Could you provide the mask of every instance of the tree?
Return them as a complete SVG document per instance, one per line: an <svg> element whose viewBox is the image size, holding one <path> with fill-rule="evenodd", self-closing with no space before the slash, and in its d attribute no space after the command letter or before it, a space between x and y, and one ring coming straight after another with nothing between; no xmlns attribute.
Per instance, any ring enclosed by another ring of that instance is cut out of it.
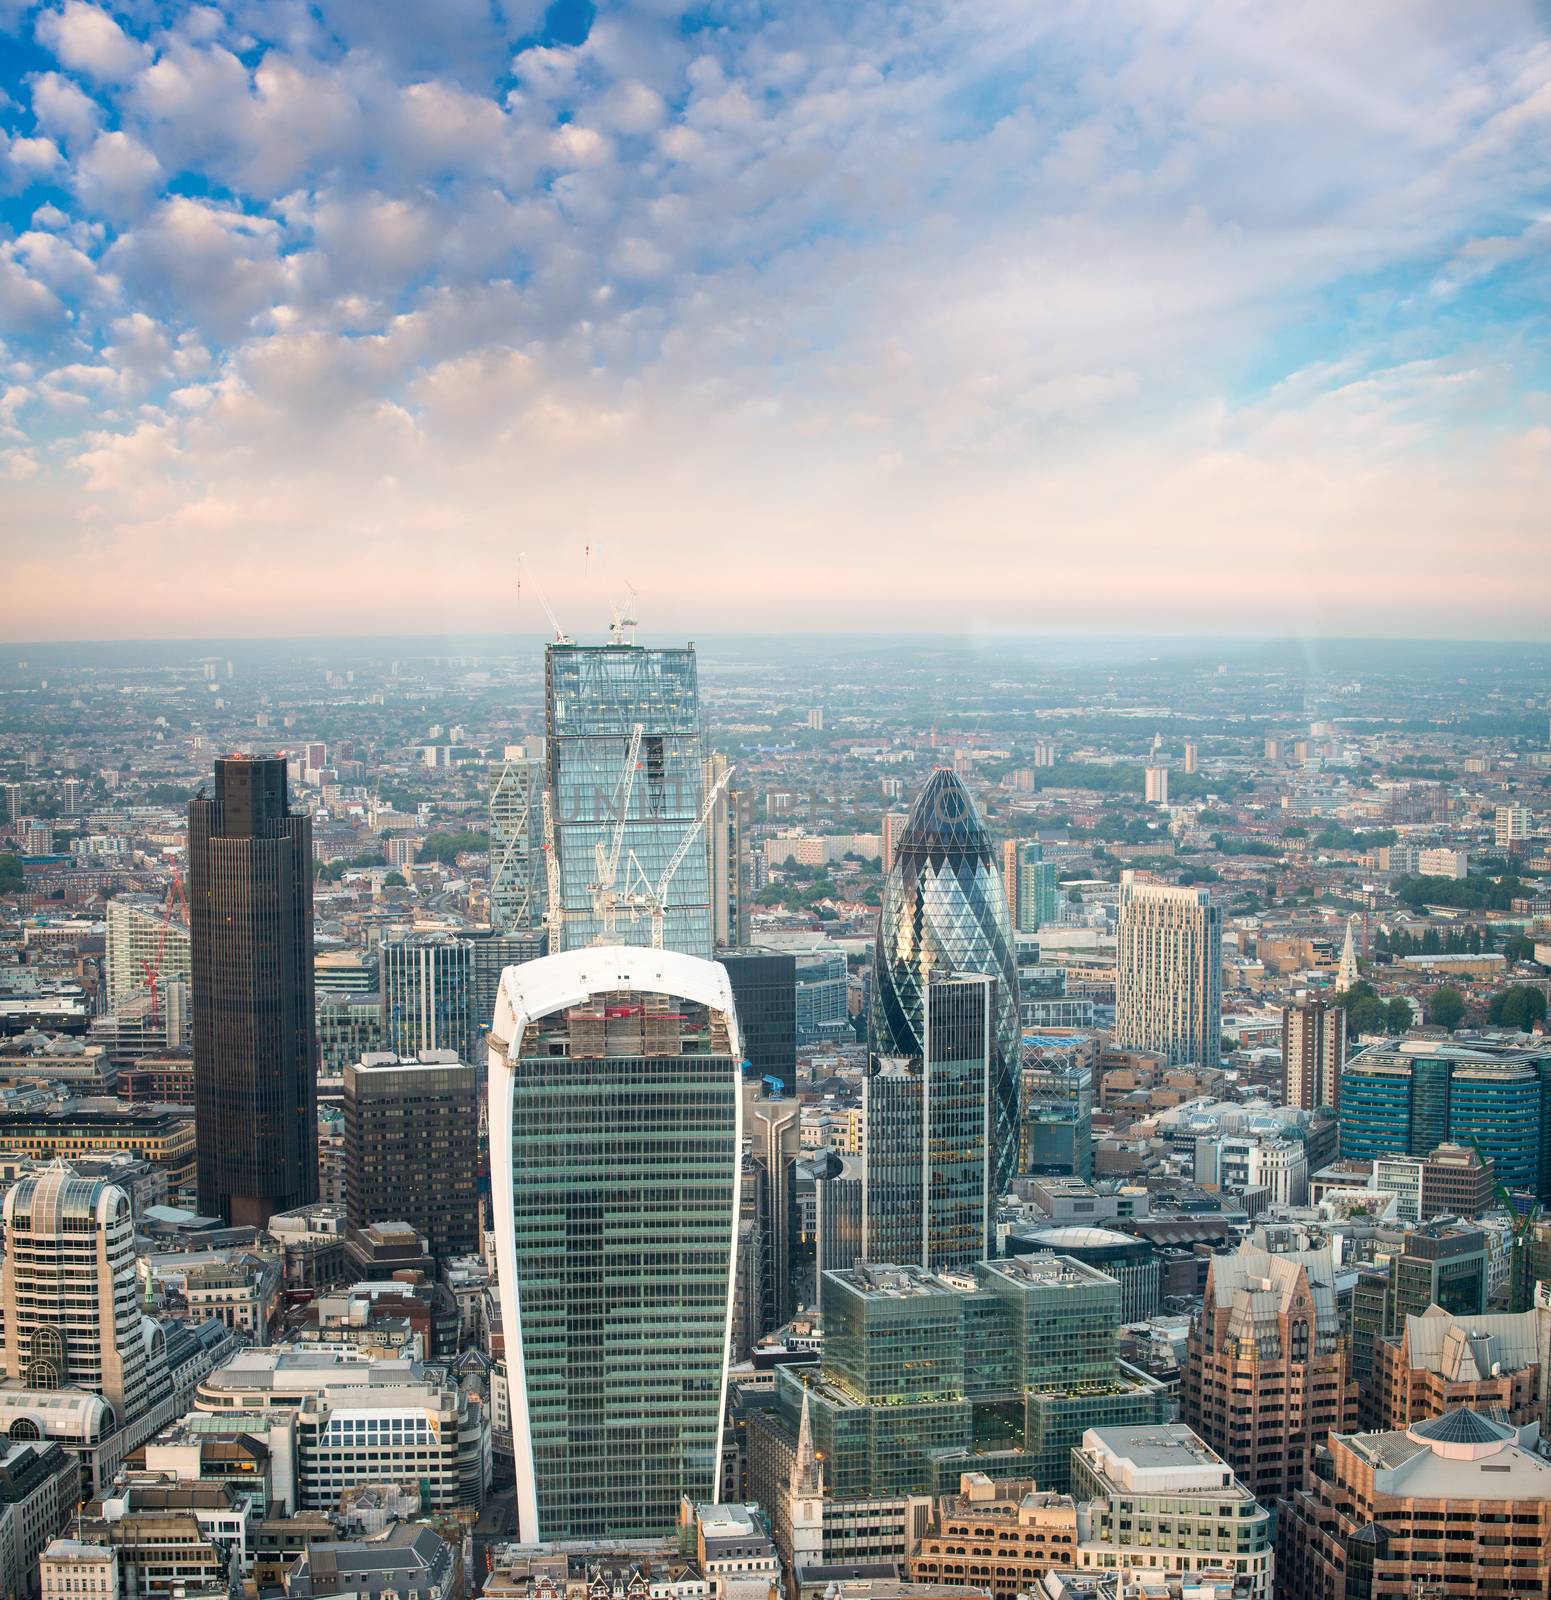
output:
<svg viewBox="0 0 1551 1600"><path fill-rule="evenodd" d="M1453 985L1446 984L1433 991L1428 1000L1426 1013L1428 1024L1441 1027L1450 1032L1454 1031L1464 1019L1466 1008L1465 1000L1459 989Z"/></svg>
<svg viewBox="0 0 1551 1600"><path fill-rule="evenodd" d="M1535 944L1533 939L1525 935L1516 934L1509 937L1505 942L1503 951L1506 961L1510 964L1534 959Z"/></svg>
<svg viewBox="0 0 1551 1600"><path fill-rule="evenodd" d="M1507 987L1492 996L1488 1009L1488 1019L1492 1024L1529 1032L1537 1022L1544 1022L1547 1012L1546 994L1534 985L1520 984Z"/></svg>
<svg viewBox="0 0 1551 1600"><path fill-rule="evenodd" d="M1410 1002L1402 996L1396 996L1391 998L1387 1004L1385 1022L1386 1031L1392 1035L1400 1035L1408 1031L1414 1023L1414 1013Z"/></svg>
<svg viewBox="0 0 1551 1600"><path fill-rule="evenodd" d="M407 881L404 875L397 871L390 871L383 880L385 888L407 887Z"/></svg>
<svg viewBox="0 0 1551 1600"><path fill-rule="evenodd" d="M20 858L12 854L0 854L0 894L18 892L24 885L24 875Z"/></svg>

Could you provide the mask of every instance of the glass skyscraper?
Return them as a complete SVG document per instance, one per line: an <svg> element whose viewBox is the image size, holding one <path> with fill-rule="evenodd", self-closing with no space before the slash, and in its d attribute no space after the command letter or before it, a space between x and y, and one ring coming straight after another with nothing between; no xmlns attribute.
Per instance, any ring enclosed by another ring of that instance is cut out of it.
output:
<svg viewBox="0 0 1551 1600"><path fill-rule="evenodd" d="M692 648L657 649L616 642L596 647L554 642L546 649L546 758L564 917L552 920L552 946L567 949L585 948L603 933L593 907L597 843L609 849L618 818L624 765L635 725L643 730L629 803L615 889L621 895L646 883L655 889L680 843L698 820L703 804L702 740L695 654ZM713 946L708 851L699 841L685 853L665 895L664 948L709 960ZM621 906L612 942L644 945L652 942L650 916Z"/></svg>
<svg viewBox="0 0 1551 1600"><path fill-rule="evenodd" d="M917 1265L929 1271L967 1268L991 1253L990 1141L992 1037L996 992L995 979L981 976L954 978L932 973L923 990L923 1053L908 1057L871 1055L864 1084L865 1124L863 1254L867 1261Z"/></svg>
<svg viewBox="0 0 1551 1600"><path fill-rule="evenodd" d="M869 1043L873 1056L921 1057L926 1051L923 997L928 978L979 975L993 979L988 1135L990 1192L994 1198L1006 1192L1017 1167L1020 1112L1020 1042L1017 970L1002 876L972 799L954 772L939 769L922 789L896 842L893 862L885 881L877 935Z"/></svg>
<svg viewBox="0 0 1551 1600"><path fill-rule="evenodd" d="M523 1541L658 1538L673 1529L682 1495L696 1502L717 1500L739 1218L743 1053L726 969L676 952L607 945L567 952L506 970L490 1037L489 1104L495 1234L515 1446L518 1537Z"/></svg>

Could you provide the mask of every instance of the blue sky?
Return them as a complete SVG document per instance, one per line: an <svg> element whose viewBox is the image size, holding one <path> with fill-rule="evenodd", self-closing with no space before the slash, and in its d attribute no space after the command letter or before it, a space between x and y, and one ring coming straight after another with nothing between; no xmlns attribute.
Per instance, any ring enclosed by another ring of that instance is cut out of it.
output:
<svg viewBox="0 0 1551 1600"><path fill-rule="evenodd" d="M1544 637L1551 628L1551 375L1546 350L1551 249L1551 44L1544 5L1444 0L997 0L834 5L335 0L197 5L0 0L0 552L11 590L0 628L17 638L232 633L518 628L517 565L577 630L602 624L609 593L634 583L648 620L663 628L1227 631Z"/></svg>

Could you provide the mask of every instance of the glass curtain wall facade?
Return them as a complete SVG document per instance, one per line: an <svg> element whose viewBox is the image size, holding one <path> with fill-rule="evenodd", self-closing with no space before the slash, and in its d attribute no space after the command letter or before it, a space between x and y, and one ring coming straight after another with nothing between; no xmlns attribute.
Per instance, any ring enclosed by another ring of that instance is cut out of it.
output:
<svg viewBox="0 0 1551 1600"><path fill-rule="evenodd" d="M989 1122L991 1195L1005 1194L1017 1167L1020 1111L1020 1038L1017 971L1003 881L988 838L968 792L954 772L939 769L921 791L896 842L893 863L885 880L874 961L874 991L870 1019L870 1049L876 1056L919 1057L924 1054L924 989L933 972L946 976L983 975L994 980Z"/></svg>
<svg viewBox="0 0 1551 1600"><path fill-rule="evenodd" d="M922 990L924 1051L913 1057L870 1057L864 1088L866 1139L864 1162L864 1258L870 1261L917 1265L929 1271L968 1267L990 1253L991 1191L990 1133L995 981L984 977L950 978L933 975Z"/></svg>
<svg viewBox="0 0 1551 1600"><path fill-rule="evenodd" d="M472 1000L473 952L469 943L456 937L416 937L384 942L380 948L380 987L383 1004L385 1048L402 1056L413 1056L424 1050L447 1049L455 1051L463 1061L472 1061L475 1033Z"/></svg>
<svg viewBox="0 0 1551 1600"><path fill-rule="evenodd" d="M702 741L695 651L614 644L594 647L554 643L546 649L546 756L564 915L555 943L567 949L585 948L604 933L594 913L595 845L611 846L623 791L622 774L635 724L644 730L624 830L616 892L638 887L642 879L655 888L681 842L698 821L703 803ZM712 957L712 911L707 850L690 847L665 893L664 948L704 959ZM621 907L613 938L621 944L651 944L650 917Z"/></svg>
<svg viewBox="0 0 1551 1600"><path fill-rule="evenodd" d="M742 1135L741 1046L726 973L720 966L671 952L597 946L510 968L503 979L490 1041L490 1108L494 1222L517 1461L517 1532L522 1541L659 1538L673 1528L681 1499L717 1500L726 1369L732 1332Z"/></svg>
<svg viewBox="0 0 1551 1600"><path fill-rule="evenodd" d="M1340 1075L1340 1152L1353 1159L1370 1160L1396 1155L1425 1156L1445 1142L1480 1147L1493 1162L1497 1179L1509 1187L1551 1198L1551 1057L1530 1051L1499 1060L1468 1050L1430 1055L1380 1047L1349 1059Z"/></svg>

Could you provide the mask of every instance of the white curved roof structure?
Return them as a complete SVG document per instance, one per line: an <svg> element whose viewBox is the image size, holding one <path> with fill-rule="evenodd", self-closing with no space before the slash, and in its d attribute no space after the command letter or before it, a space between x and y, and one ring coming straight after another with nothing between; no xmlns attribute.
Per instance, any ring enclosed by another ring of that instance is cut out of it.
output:
<svg viewBox="0 0 1551 1600"><path fill-rule="evenodd" d="M504 1041L508 1065L529 1022L611 991L626 990L671 994L716 1009L727 1016L732 1053L740 1058L743 1052L728 974L720 964L677 952L638 946L598 946L560 953L506 969L502 974L492 1025L492 1039ZM492 1067L497 1058L492 1045Z"/></svg>

